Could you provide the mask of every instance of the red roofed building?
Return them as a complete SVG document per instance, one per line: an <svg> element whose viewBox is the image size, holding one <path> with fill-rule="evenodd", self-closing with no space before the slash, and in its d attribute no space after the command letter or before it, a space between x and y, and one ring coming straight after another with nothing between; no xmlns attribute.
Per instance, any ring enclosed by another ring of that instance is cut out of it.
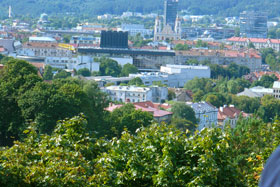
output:
<svg viewBox="0 0 280 187"><path fill-rule="evenodd" d="M237 37L234 37L227 39L227 43L230 44L234 45L236 47L242 46L244 47L248 47L250 42L251 43L255 46L256 49L268 48L272 48L277 51L279 52L280 50L280 39L274 39L256 38L245 38Z"/></svg>
<svg viewBox="0 0 280 187"><path fill-rule="evenodd" d="M149 101L145 102L133 103L133 106L134 104L136 110L139 110L148 112L153 114L154 120L155 120L160 123L162 122L166 122L167 123L171 121L171 118L173 113L168 111L162 110L159 108L169 109L171 106L163 104L159 104L153 103ZM114 110L123 106L122 104L117 104L119 105L110 105L108 108L104 109L110 112L113 112Z"/></svg>
<svg viewBox="0 0 280 187"><path fill-rule="evenodd" d="M0 64L0 70L3 69L4 69L4 65L2 64Z"/></svg>
<svg viewBox="0 0 280 187"><path fill-rule="evenodd" d="M268 76L275 75L278 79L279 81L280 79L280 74L277 72L272 72L262 71L260 72L253 72L253 73L258 80L263 76L266 75L270 75Z"/></svg>
<svg viewBox="0 0 280 187"><path fill-rule="evenodd" d="M248 114L243 112L236 108L232 105L228 106L220 107L218 113L218 122L221 127L223 127L227 124L231 124L230 125L233 129L236 125L237 121L238 120L240 115L244 117L248 117L250 115Z"/></svg>
<svg viewBox="0 0 280 187"><path fill-rule="evenodd" d="M224 65L228 65L232 63L248 67L251 71L252 72L261 70L262 66L262 60L260 55L258 51L253 49L241 50L220 50L200 49L191 49L187 51L176 51L176 59L175 59L177 64L182 64L189 60L194 59L198 60L199 62L204 61L209 61L213 64Z"/></svg>
<svg viewBox="0 0 280 187"><path fill-rule="evenodd" d="M229 50L233 48L232 47L231 45L222 45L224 44L219 42L203 41L206 42L208 45L207 49L212 49L217 50L222 48L222 46L225 50ZM185 40L176 40L172 41L172 43L175 47L177 44L188 45L190 47L195 48L197 43L197 41Z"/></svg>

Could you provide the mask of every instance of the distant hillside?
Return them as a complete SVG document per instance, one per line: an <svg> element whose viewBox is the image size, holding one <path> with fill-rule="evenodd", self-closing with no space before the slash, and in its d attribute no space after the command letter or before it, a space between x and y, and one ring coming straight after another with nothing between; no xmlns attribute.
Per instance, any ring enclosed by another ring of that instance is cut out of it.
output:
<svg viewBox="0 0 280 187"><path fill-rule="evenodd" d="M49 14L64 13L74 13L78 15L83 15L87 17L94 15L103 14L105 13L120 14L125 11L131 11L147 13L153 12L158 13L156 12L162 13L163 5L163 0L0 0L0 16L8 16L8 6L12 5L14 15L27 15L37 16L44 12ZM199 15L206 14L218 15L233 16L239 15L240 12L244 10L258 10L267 11L270 17L280 16L280 0L180 0L180 9L187 9L193 14Z"/></svg>

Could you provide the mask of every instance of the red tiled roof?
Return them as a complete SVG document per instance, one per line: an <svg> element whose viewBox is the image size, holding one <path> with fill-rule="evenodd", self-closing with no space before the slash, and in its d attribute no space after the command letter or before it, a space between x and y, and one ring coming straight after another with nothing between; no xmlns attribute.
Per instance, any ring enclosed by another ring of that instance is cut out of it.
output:
<svg viewBox="0 0 280 187"><path fill-rule="evenodd" d="M226 118L230 118L232 119L240 115L240 113L245 117L249 116L247 115L249 114L245 113L234 107L230 106L231 107L223 107L222 111L220 107L218 113L218 120L225 120Z"/></svg>
<svg viewBox="0 0 280 187"><path fill-rule="evenodd" d="M147 102L138 102L133 104L136 105L147 108L150 107L158 109L162 108L165 109L170 109L171 107L170 105L166 104L164 104L154 103L150 101L145 101Z"/></svg>
<svg viewBox="0 0 280 187"><path fill-rule="evenodd" d="M30 61L30 65L31 64L37 68L40 69L40 68L44 69L45 65L44 63L31 63Z"/></svg>
<svg viewBox="0 0 280 187"><path fill-rule="evenodd" d="M4 65L2 64L0 64L0 69L3 69L4 67Z"/></svg>
<svg viewBox="0 0 280 187"><path fill-rule="evenodd" d="M153 106L157 106L152 103L153 102L147 101L149 102L145 102L133 103L133 104L135 107L135 109L148 112L152 113L154 117L162 117L167 115L171 115L174 113L158 109ZM124 105L118 104L120 105L113 105L105 109L107 111L111 112L118 108L122 107Z"/></svg>
<svg viewBox="0 0 280 187"><path fill-rule="evenodd" d="M280 40L278 39L274 39L258 38L245 38L237 37L233 37L228 39L227 40L227 41L232 42L247 42L249 41L253 43L265 43L269 42L277 44L280 44Z"/></svg>
<svg viewBox="0 0 280 187"><path fill-rule="evenodd" d="M192 50L184 51L176 51L177 56L178 55L193 56L219 56L230 57L234 58L241 57L257 58L260 59L261 57L257 51L255 50L240 51L232 50L220 50L202 49L190 49Z"/></svg>
<svg viewBox="0 0 280 187"><path fill-rule="evenodd" d="M167 47L165 46L159 46L158 49L161 50L167 50Z"/></svg>
<svg viewBox="0 0 280 187"><path fill-rule="evenodd" d="M253 73L258 79L262 77L264 75L273 75L274 74L278 79L279 81L280 79L280 74L276 72L271 72L264 71L260 72L253 72Z"/></svg>

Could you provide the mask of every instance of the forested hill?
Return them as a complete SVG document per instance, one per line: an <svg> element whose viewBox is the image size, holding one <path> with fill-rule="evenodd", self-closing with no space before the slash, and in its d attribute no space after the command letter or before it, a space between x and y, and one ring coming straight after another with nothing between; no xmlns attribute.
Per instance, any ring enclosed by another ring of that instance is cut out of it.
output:
<svg viewBox="0 0 280 187"><path fill-rule="evenodd" d="M126 11L131 11L147 13L153 12L158 13L162 13L163 5L163 0L92 0L0 0L0 16L8 16L8 6L12 5L14 15L39 15L44 12L49 14L64 13L73 13L81 15L89 16L107 13L116 14L120 14ZM242 10L258 10L267 11L270 17L280 16L280 1L278 0L179 0L180 4L179 8L189 10L190 13L198 15L206 14L211 15L237 16Z"/></svg>

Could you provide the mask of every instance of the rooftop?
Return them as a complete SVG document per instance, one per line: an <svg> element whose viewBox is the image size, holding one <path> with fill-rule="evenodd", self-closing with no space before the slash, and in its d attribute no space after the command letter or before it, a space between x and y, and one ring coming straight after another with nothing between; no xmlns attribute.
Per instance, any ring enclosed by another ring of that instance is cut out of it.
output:
<svg viewBox="0 0 280 187"><path fill-rule="evenodd" d="M161 110L157 107L162 104L156 104L149 101L147 102L133 103L133 106L134 104L136 110L139 110L152 113L153 115L153 117L161 117L174 114L171 112L170 112L163 110ZM112 105L109 107L104 110L106 110L110 112L113 112L114 110L123 106L122 104L117 104L119 105Z"/></svg>
<svg viewBox="0 0 280 187"><path fill-rule="evenodd" d="M123 91L138 92L146 92L151 90L150 88L144 87L128 86L108 86L110 87L106 87L105 90L118 91Z"/></svg>
<svg viewBox="0 0 280 187"><path fill-rule="evenodd" d="M215 107L211 104L207 102L202 101L204 102L195 103L187 102L186 104L190 106L191 106L195 113L203 113L208 112L217 111L217 108Z"/></svg>
<svg viewBox="0 0 280 187"><path fill-rule="evenodd" d="M260 43L269 43L280 44L280 39L274 39L258 38L245 38L237 37L233 37L226 40L229 42L245 42Z"/></svg>
<svg viewBox="0 0 280 187"><path fill-rule="evenodd" d="M280 82L279 81L275 81L273 85L273 88L278 89L280 89Z"/></svg>
<svg viewBox="0 0 280 187"><path fill-rule="evenodd" d="M218 113L218 120L221 120L222 121L226 119L226 118L230 118L233 119L239 116L240 114L241 113L243 117L247 117L248 115L248 114L243 112L231 105L232 106L228 106L220 107Z"/></svg>
<svg viewBox="0 0 280 187"><path fill-rule="evenodd" d="M44 41L51 42L55 42L57 41L53 38L49 37L29 37L29 41L31 42L32 41L39 41L43 42Z"/></svg>
<svg viewBox="0 0 280 187"><path fill-rule="evenodd" d="M199 65L191 66L193 65L177 65L167 64L166 67L178 69L208 69L211 67Z"/></svg>
<svg viewBox="0 0 280 187"><path fill-rule="evenodd" d="M192 50L184 51L176 51L176 55L181 56L216 56L223 57L236 58L240 57L244 58L247 57L252 58L256 58L261 59L260 53L255 50L238 51L236 50L222 50L204 49L190 49Z"/></svg>

